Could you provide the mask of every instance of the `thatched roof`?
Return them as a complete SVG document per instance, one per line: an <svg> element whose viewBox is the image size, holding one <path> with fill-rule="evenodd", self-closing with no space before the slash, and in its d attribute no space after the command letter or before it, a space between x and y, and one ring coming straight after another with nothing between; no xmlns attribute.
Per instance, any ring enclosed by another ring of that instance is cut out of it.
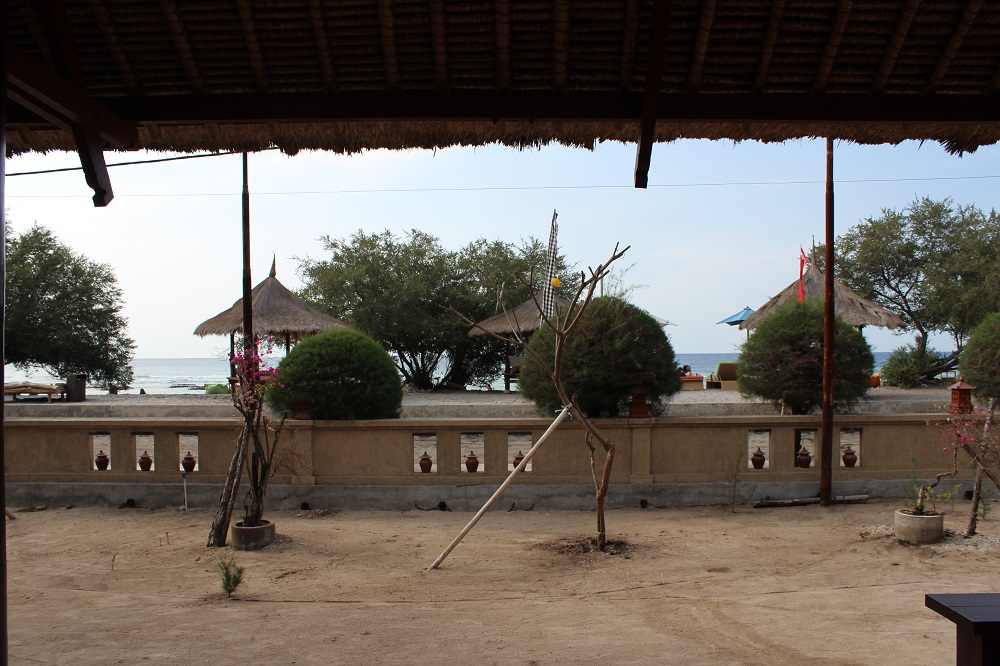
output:
<svg viewBox="0 0 1000 666"><path fill-rule="evenodd" d="M501 335L511 335L516 331L523 334L538 330L542 322L541 311L538 304L542 301L541 292L537 292L534 299L530 299L508 311L501 312L476 324L469 332L469 336L473 337L490 333ZM569 305L569 301L557 295L555 299L556 307L561 308Z"/></svg>
<svg viewBox="0 0 1000 666"><path fill-rule="evenodd" d="M500 143L520 147L552 142L589 147L598 142L696 138L777 141L802 137L830 137L864 143L895 143L908 139L939 141L954 152L1000 141L998 49L1000 42L1000 3L950 0L811 0L805 3L782 0L531 2L512 0L304 0L280 2L220 2L216 0L67 0L63 3L15 2L7 3L11 102L8 115L8 152L77 150L66 122L93 123L103 143L123 145L88 104L94 101L138 133L137 145L154 150L255 150L274 146L290 153L305 149L344 151Z"/></svg>
<svg viewBox="0 0 1000 666"><path fill-rule="evenodd" d="M881 306L861 297L840 282L834 280L835 312L846 322L855 326L875 326L893 329L903 327L903 321L897 316ZM786 302L798 299L799 280L795 280L792 284L759 308L738 326L741 330L754 328L765 318ZM817 296L823 299L825 291L825 280L824 273L810 263L806 268L802 281L803 290L806 298Z"/></svg>
<svg viewBox="0 0 1000 666"><path fill-rule="evenodd" d="M273 261L269 276L252 289L253 329L259 335L287 336L296 339L325 330L349 326L346 322L316 310L297 295L288 289L277 280L275 263ZM199 325L193 333L198 336L225 335L242 331L243 317L242 297L226 310Z"/></svg>

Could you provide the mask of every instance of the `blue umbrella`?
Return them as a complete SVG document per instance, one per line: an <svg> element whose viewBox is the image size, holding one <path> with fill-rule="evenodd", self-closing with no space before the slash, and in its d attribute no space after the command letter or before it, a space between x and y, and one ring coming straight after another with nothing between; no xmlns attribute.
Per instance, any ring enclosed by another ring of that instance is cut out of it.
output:
<svg viewBox="0 0 1000 666"><path fill-rule="evenodd" d="M727 324L731 326L737 326L750 317L755 311L747 306L739 312L726 318L716 324ZM749 329L747 332L747 340L749 337Z"/></svg>

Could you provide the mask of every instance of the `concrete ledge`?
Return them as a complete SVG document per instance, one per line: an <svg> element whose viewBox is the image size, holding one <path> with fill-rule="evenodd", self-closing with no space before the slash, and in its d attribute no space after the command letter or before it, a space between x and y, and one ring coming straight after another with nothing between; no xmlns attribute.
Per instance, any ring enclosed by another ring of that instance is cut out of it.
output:
<svg viewBox="0 0 1000 666"><path fill-rule="evenodd" d="M437 508L442 501L453 511L477 511L497 488L493 485L383 486L309 486L272 484L268 491L266 507L270 510L294 510L307 501L311 508L353 511L400 511ZM140 507L183 506L184 497L182 484L104 483L7 483L6 488L6 506L120 506L130 498ZM732 497L732 485L720 483L686 484L613 484L607 498L607 508L632 508L640 506L644 499L649 506L660 507L729 504ZM593 485L515 485L508 489L494 510L561 510L592 510L594 502ZM737 487L737 502L743 504L765 499L792 499L818 496L818 482L743 482ZM865 494L878 499L903 498L906 479L843 481L834 485L834 495ZM188 484L189 507L212 508L218 505L222 485L206 484ZM973 480L961 480L962 491L972 488Z"/></svg>

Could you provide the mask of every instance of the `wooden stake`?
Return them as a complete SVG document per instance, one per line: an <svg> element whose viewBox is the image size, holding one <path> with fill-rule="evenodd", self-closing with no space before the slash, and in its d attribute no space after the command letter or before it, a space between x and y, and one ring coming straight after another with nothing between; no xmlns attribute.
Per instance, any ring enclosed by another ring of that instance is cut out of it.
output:
<svg viewBox="0 0 1000 666"><path fill-rule="evenodd" d="M525 455L523 460L518 464L508 477L458 535L430 566L428 570L437 569L449 554L455 548L486 512L502 495L505 490L525 467L535 453L552 432L559 426L569 413L570 406L566 405L549 427Z"/></svg>

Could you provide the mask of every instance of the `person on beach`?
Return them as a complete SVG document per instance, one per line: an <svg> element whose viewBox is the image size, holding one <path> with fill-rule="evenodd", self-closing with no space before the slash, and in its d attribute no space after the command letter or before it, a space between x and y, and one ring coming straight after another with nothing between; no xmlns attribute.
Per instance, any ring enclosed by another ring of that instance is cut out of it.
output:
<svg viewBox="0 0 1000 666"><path fill-rule="evenodd" d="M692 371L691 366L687 365L684 365L681 370L681 376L684 377L692 376Z"/></svg>

